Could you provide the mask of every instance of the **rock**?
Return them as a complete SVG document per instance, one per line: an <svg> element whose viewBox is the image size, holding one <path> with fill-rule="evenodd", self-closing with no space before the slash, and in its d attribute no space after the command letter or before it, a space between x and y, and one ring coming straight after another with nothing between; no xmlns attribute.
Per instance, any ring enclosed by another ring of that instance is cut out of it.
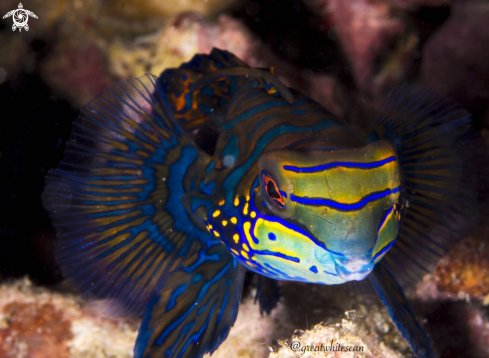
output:
<svg viewBox="0 0 489 358"><path fill-rule="evenodd" d="M58 44L49 60L45 61L42 65L40 73L43 79L56 90L61 92L73 102L77 106L81 106L90 100L114 81L107 74L105 63L105 56L101 49L94 45L90 44L86 45L66 39Z"/></svg>
<svg viewBox="0 0 489 358"><path fill-rule="evenodd" d="M133 347L139 323L135 321L103 317L100 313L84 309L80 300L74 296L51 292L45 289L33 286L28 279L0 286L0 357L35 358L47 358L82 357L99 358L111 356L123 358L133 357Z"/></svg>
<svg viewBox="0 0 489 358"><path fill-rule="evenodd" d="M374 306L369 307L361 305L359 310L345 312L348 319L344 319L339 323L332 325L317 324L312 330L302 331L285 341L279 341L281 348L276 352L270 354L269 358L323 357L331 354L335 357L350 358L390 358L413 357L412 352L395 327L385 309Z"/></svg>
<svg viewBox="0 0 489 358"><path fill-rule="evenodd" d="M325 28L329 28L328 34L334 38L338 38L345 55L349 61L356 84L363 93L376 97L382 97L396 84L402 83L405 79L419 40L416 32L407 18L397 11L392 3L385 1L357 0L346 1L338 0L309 0L308 4L322 14Z"/></svg>
<svg viewBox="0 0 489 358"><path fill-rule="evenodd" d="M186 13L174 18L158 32L150 36L141 37L129 42L116 41L109 46L108 57L108 69L113 77L118 79L138 77L146 73L151 73L158 75L167 68L178 67L181 63L189 61L196 53L210 53L213 47L232 52L234 54L252 67L268 68L273 66L277 77L287 85L304 93L320 103L342 119L352 107L346 90L339 80L333 76L300 69L282 60L277 56L239 21L226 15L219 16L216 22L207 22L198 14Z"/></svg>
<svg viewBox="0 0 489 358"><path fill-rule="evenodd" d="M109 0L104 2L104 11L111 12L114 17L134 19L148 19L156 16L161 17L169 17L186 12L197 12L205 16L210 16L226 10L237 2L237 0L175 0L171 1L149 0L144 1L130 0Z"/></svg>
<svg viewBox="0 0 489 358"><path fill-rule="evenodd" d="M206 354L203 358L227 358L231 357L250 358L263 358L268 357L270 351L268 347L272 345L279 336L290 335L294 328L287 323L288 314L285 307L280 304L267 316L260 316L258 304L254 304L254 289L252 294L248 297L240 304L238 316L234 325L231 329L228 337L212 355Z"/></svg>
<svg viewBox="0 0 489 358"><path fill-rule="evenodd" d="M487 236L488 228L481 228L476 235L469 236L458 244L439 261L435 270L430 274L425 276L421 282L416 287L417 298L423 301L464 300L468 301L473 300L484 300L489 294L489 247L485 241Z"/></svg>
<svg viewBox="0 0 489 358"><path fill-rule="evenodd" d="M95 300L88 304L76 296L54 292L35 286L27 279L0 285L0 357L35 358L58 358L71 357L102 358L109 357L128 358L133 356L133 349L140 322L136 319L107 317L104 313L110 311L111 302L103 300ZM287 323L288 315L284 306L279 304L268 316L260 316L258 305L254 304L254 291L240 304L238 317L227 338L211 358L237 357L250 358L268 357L269 351L268 346L273 344L278 337L291 334L293 327Z"/></svg>

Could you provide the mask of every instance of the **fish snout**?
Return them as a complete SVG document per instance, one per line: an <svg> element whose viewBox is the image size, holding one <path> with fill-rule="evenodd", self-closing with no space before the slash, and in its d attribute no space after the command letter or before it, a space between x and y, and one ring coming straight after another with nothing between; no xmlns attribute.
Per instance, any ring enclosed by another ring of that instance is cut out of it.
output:
<svg viewBox="0 0 489 358"><path fill-rule="evenodd" d="M337 274L343 279L347 281L351 281L355 280L358 281L362 280L369 275L372 271L375 265L370 254L362 256L342 256L334 255L334 261Z"/></svg>

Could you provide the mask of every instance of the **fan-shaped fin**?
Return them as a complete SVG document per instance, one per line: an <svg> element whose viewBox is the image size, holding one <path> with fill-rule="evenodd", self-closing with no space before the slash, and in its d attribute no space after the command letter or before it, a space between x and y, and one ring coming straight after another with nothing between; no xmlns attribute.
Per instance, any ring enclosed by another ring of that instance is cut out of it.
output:
<svg viewBox="0 0 489 358"><path fill-rule="evenodd" d="M470 114L454 101L429 89L409 86L402 86L394 89L389 95L378 113L372 131L372 141L379 139L392 139L397 146L400 162L404 175L404 182L401 202L405 202L408 207L399 232L397 241L383 259L384 263L391 271L402 286L411 287L426 273L432 269L443 255L471 229L479 217L480 209L478 196L488 177L487 160L487 151L482 139L470 126L471 121Z"/></svg>
<svg viewBox="0 0 489 358"><path fill-rule="evenodd" d="M46 175L45 204L58 234L56 257L64 275L85 295L117 300L118 315L140 314L162 276L188 263L211 238L209 233L196 229L180 201L185 191L182 184L184 176L192 165L209 158L196 148L173 116L154 77L148 75L138 79L121 81L112 85L85 106L73 126L73 131L58 169L52 170Z"/></svg>
<svg viewBox="0 0 489 358"><path fill-rule="evenodd" d="M243 283L245 268L239 264L227 251L224 245L219 243L200 251L194 263L187 265L163 277L162 286L153 296L150 301L143 320L135 346L135 357L154 358L166 357L171 358L200 358L207 352L213 353L227 336L236 319Z"/></svg>

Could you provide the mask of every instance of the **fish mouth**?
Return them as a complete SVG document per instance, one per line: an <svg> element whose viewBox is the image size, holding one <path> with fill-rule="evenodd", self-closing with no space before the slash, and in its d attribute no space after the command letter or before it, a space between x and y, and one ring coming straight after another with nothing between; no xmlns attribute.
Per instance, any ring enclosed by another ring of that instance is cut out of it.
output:
<svg viewBox="0 0 489 358"><path fill-rule="evenodd" d="M350 257L347 257L334 255L334 259L335 267L337 273L339 277L346 281L360 281L366 278L372 271L375 265L370 255Z"/></svg>

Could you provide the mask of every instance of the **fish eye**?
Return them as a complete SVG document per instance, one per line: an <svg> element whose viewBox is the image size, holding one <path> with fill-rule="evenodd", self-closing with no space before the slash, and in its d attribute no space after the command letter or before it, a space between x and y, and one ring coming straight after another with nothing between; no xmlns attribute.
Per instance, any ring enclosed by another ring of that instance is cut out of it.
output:
<svg viewBox="0 0 489 358"><path fill-rule="evenodd" d="M270 201L281 208L284 208L285 206L284 198L281 194L279 189L276 183L270 175L264 171L262 173L262 181L264 189Z"/></svg>

